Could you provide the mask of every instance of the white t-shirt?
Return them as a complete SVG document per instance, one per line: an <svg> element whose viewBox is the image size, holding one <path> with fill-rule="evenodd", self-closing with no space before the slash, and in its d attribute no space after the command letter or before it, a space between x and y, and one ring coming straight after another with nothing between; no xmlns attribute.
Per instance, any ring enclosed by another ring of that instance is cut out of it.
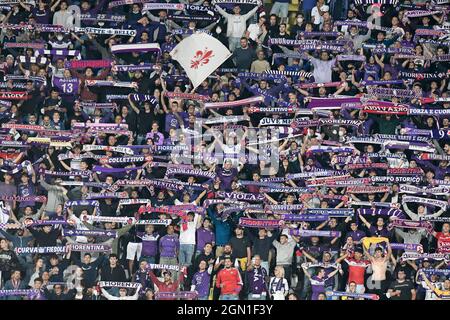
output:
<svg viewBox="0 0 450 320"><path fill-rule="evenodd" d="M274 301L275 300L285 300L285 294L290 291L289 290L289 286L287 280L284 278L280 279L275 277L270 278L269 286L269 290L272 295Z"/></svg>
<svg viewBox="0 0 450 320"><path fill-rule="evenodd" d="M196 214L195 215L193 221L189 222L187 222L187 229L183 231L183 227L180 228L180 235L179 240L180 244L190 244L195 245L196 243L196 232L197 228L196 227L200 218L200 215Z"/></svg>
<svg viewBox="0 0 450 320"><path fill-rule="evenodd" d="M70 28L73 27L73 22L74 18L71 12L67 11L58 11L54 14L53 19L53 24L56 25L60 25L66 28Z"/></svg>
<svg viewBox="0 0 450 320"><path fill-rule="evenodd" d="M319 25L323 23L323 18L319 13L319 11L316 5L311 11L311 16L314 17L314 23L315 25ZM320 9L322 12L329 11L329 6L325 5L323 5Z"/></svg>
<svg viewBox="0 0 450 320"><path fill-rule="evenodd" d="M334 65L336 61L334 57L332 60L324 61L315 58L311 58L311 62L314 67L313 73L315 81L318 83L322 83L331 82L332 76L332 68Z"/></svg>
<svg viewBox="0 0 450 320"><path fill-rule="evenodd" d="M0 223L7 223L10 218L9 211L10 213L11 207L11 206L3 201L1 201L0 204Z"/></svg>
<svg viewBox="0 0 450 320"><path fill-rule="evenodd" d="M249 33L249 38L254 41L256 41L256 40L261 33L261 29L259 25L257 24L250 24L247 30Z"/></svg>
<svg viewBox="0 0 450 320"><path fill-rule="evenodd" d="M425 300L437 300L437 297L435 293L430 289L425 281L421 281L421 285L426 291ZM438 282L432 284L439 289L443 286L440 285L442 284Z"/></svg>
<svg viewBox="0 0 450 320"><path fill-rule="evenodd" d="M0 211L0 223L7 223L10 217L9 215L5 213Z"/></svg>

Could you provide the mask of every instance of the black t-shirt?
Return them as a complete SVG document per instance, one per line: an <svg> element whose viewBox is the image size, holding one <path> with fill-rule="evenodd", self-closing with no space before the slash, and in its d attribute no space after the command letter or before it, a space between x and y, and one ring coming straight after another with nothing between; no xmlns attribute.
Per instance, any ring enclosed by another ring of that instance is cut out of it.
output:
<svg viewBox="0 0 450 320"><path fill-rule="evenodd" d="M397 280L390 284L389 290L390 289L394 290L392 291L400 290L401 292L400 296L397 296L391 297L391 300L411 300L412 294L411 295L411 290L415 288L410 280L406 280L401 283Z"/></svg>
<svg viewBox="0 0 450 320"><path fill-rule="evenodd" d="M140 110L140 112L138 116L138 134L144 135L149 132L151 131L152 122L156 120L156 118L153 112L153 111L148 112L148 113L143 110Z"/></svg>
<svg viewBox="0 0 450 320"><path fill-rule="evenodd" d="M252 249L253 249L252 255L254 255L258 254L261 258L264 261L268 261L269 253L274 237L266 237L263 239L258 238L260 237L255 237L255 239L253 239L253 245Z"/></svg>
<svg viewBox="0 0 450 320"><path fill-rule="evenodd" d="M130 110L126 117L121 116L125 121L126 124L128 124L128 127L130 131L135 132L137 131L137 116L135 112Z"/></svg>
<svg viewBox="0 0 450 320"><path fill-rule="evenodd" d="M323 243L329 246L330 248L331 249L336 251L340 249L342 238L340 238L333 244L331 244L331 241L335 238L329 237L331 238L326 238ZM327 226L322 229L325 231L334 231L341 232L342 235L345 231L345 224L341 223L338 223L334 228Z"/></svg>
<svg viewBox="0 0 450 320"><path fill-rule="evenodd" d="M232 246L233 251L233 255L237 258L243 258L247 257L247 247L251 247L251 243L249 239L248 238L244 236L243 238L238 238L234 236L230 239L230 243Z"/></svg>
<svg viewBox="0 0 450 320"><path fill-rule="evenodd" d="M118 208L118 202L117 200L113 200L111 204L108 204L103 200L100 201L100 205L101 215L104 216L116 216L117 206Z"/></svg>
<svg viewBox="0 0 450 320"><path fill-rule="evenodd" d="M47 97L49 98L46 98L43 104L43 107L53 107L60 108L65 107L63 102L61 98L59 97L56 99L52 99L51 97ZM52 117L56 110L53 109L45 112L45 115Z"/></svg>
<svg viewBox="0 0 450 320"><path fill-rule="evenodd" d="M39 91L35 89L28 94L31 95L31 99L25 100L20 108L22 116L23 115L28 115L34 113L39 113L40 109L40 106L43 100L41 96Z"/></svg>

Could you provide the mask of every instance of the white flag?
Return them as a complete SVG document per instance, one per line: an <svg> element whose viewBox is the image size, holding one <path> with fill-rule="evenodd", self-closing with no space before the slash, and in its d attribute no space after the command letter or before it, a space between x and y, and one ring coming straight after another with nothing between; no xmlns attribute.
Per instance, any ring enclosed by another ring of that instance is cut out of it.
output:
<svg viewBox="0 0 450 320"><path fill-rule="evenodd" d="M170 53L173 59L179 62L186 72L187 75L193 84L195 90L201 83L225 61L233 54L217 39L205 33L195 33L181 41Z"/></svg>

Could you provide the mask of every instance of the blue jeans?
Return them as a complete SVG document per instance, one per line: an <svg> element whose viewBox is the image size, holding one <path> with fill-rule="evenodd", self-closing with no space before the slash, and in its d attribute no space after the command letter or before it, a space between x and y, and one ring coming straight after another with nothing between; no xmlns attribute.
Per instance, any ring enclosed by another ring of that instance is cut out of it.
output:
<svg viewBox="0 0 450 320"><path fill-rule="evenodd" d="M259 298L257 295L256 297L251 293L249 293L247 299L248 300L266 300L266 295L259 295Z"/></svg>
<svg viewBox="0 0 450 320"><path fill-rule="evenodd" d="M229 50L233 53L236 48L240 47L240 37L230 37L228 38L229 46Z"/></svg>
<svg viewBox="0 0 450 320"><path fill-rule="evenodd" d="M288 17L289 7L289 3L274 2L270 14L275 14L280 17L282 18L286 18Z"/></svg>
<svg viewBox="0 0 450 320"><path fill-rule="evenodd" d="M194 253L195 247L195 245L193 244L180 244L179 261L180 265L185 266L190 266L192 263L192 258Z"/></svg>
<svg viewBox="0 0 450 320"><path fill-rule="evenodd" d="M219 300L238 300L239 296L237 295L227 294L223 294L225 295L220 295Z"/></svg>

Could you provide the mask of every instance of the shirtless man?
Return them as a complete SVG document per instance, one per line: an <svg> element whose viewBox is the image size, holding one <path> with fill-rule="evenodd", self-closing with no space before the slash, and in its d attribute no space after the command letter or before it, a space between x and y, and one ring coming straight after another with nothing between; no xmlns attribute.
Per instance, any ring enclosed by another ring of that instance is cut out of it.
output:
<svg viewBox="0 0 450 320"><path fill-rule="evenodd" d="M387 254L383 255L383 247L377 247L374 252L373 256L368 252L364 246L363 247L366 255L371 263L372 268L373 272L371 278L371 283L373 287L372 292L382 296L383 292L386 292L388 284L386 280L386 272L389 260L392 254L392 250L388 239L387 242Z"/></svg>

